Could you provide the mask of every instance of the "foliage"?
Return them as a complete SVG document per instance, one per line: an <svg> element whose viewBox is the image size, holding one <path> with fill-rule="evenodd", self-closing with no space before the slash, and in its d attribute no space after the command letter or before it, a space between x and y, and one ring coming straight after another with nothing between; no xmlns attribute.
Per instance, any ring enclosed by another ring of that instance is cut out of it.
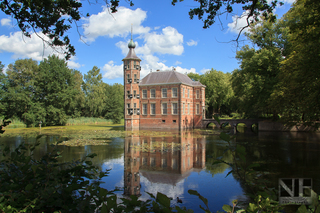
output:
<svg viewBox="0 0 320 213"><path fill-rule="evenodd" d="M38 63L31 59L19 59L21 60L16 60L14 64L9 64L6 73L5 78L3 82L5 94L3 96L1 101L6 104L6 113L5 113L7 117L13 117L15 116L19 118L23 118L24 114L29 111L33 104L34 100L33 94L35 90L35 77L38 72Z"/></svg>
<svg viewBox="0 0 320 213"><path fill-rule="evenodd" d="M203 28L207 28L214 24L217 17L223 14L233 13L233 7L237 4L242 5L242 9L245 11L248 11L246 21L247 19L247 25L242 30L247 27L255 21L257 21L261 15L266 18L268 17L274 21L275 17L272 13L273 9L277 6L279 1L277 0L270 1L269 4L267 1L249 0L237 0L233 1L225 0L194 0L199 3L199 6L189 10L189 15L192 20L196 15L200 21L201 19L204 23ZM175 5L179 1L184 1L182 0L172 0L172 4ZM279 4L281 5L284 3L280 2Z"/></svg>
<svg viewBox="0 0 320 213"><path fill-rule="evenodd" d="M234 100L237 104L237 108L238 112L245 113L245 117L258 117L267 114L273 114L276 119L277 113L277 108L273 107L271 99L271 95L274 91L276 86L279 81L278 75L280 71L280 63L283 59L285 51L284 50L288 45L286 41L287 32L285 27L282 26L282 22L279 21L274 23L269 20L262 20L260 24L255 25L246 36L252 43L258 47L257 49L251 48L247 45L237 52L236 58L241 62L240 68L233 71L232 76L232 87L235 95Z"/></svg>
<svg viewBox="0 0 320 213"><path fill-rule="evenodd" d="M23 144L18 147L15 151L10 153L8 147L1 150L4 157L0 164L0 194L1 196L0 205L2 212L52 212L57 211L87 212L91 212L95 211L97 207L101 206L108 194L113 193L99 187L101 178L107 175L108 171L104 172L100 172L96 167L92 166L92 162L87 158L94 158L94 154L89 155L82 160L68 163L59 163L58 160L60 154L55 148L39 159L33 158L33 151L39 143L29 146Z"/></svg>
<svg viewBox="0 0 320 213"><path fill-rule="evenodd" d="M4 0L0 0L0 7L1 11L15 19L17 23L17 25L25 36L30 37L33 32L37 34L44 42L58 51L64 53L67 60L73 55L75 55L75 48L71 43L69 37L66 33L72 26L73 22L77 28L77 23L81 18L82 13L80 10L82 3L76 0L48 0L44 1L28 0L22 0L24 1L16 0L10 1ZM119 0L106 0L105 3L110 6L111 12L116 12L119 5ZM131 0L129 5L133 5ZM60 47L60 51L56 49Z"/></svg>
<svg viewBox="0 0 320 213"><path fill-rule="evenodd" d="M319 119L320 111L320 105L319 96L320 98L319 85L320 73L319 68L320 52L319 48L314 48L320 45L319 37L320 33L320 2L315 0L299 0L294 3L292 8L287 13L284 18L284 23L287 25L289 33L288 40L290 45L287 57L281 62L281 66L279 79L281 79L276 89L272 95L272 99L274 103L274 107L281 109L282 113L282 119L287 122L298 123L308 123Z"/></svg>
<svg viewBox="0 0 320 213"><path fill-rule="evenodd" d="M233 92L230 80L231 76L229 73L225 73L212 69L209 71L207 71L202 75L191 73L187 74L191 79L195 81L199 81L206 86L205 90L206 98L206 104L208 107L208 113L207 117L211 117L215 113L228 114L232 111L231 101L233 96Z"/></svg>
<svg viewBox="0 0 320 213"><path fill-rule="evenodd" d="M111 119L114 124L119 124L124 117L123 113L124 111L124 101L123 97L124 91L124 87L120 84L114 83L116 84L110 85L105 84L106 89L105 89L107 100L105 106L105 116L107 119Z"/></svg>
<svg viewBox="0 0 320 213"><path fill-rule="evenodd" d="M85 117L80 117L76 118L70 118L68 119L66 124L67 126L70 125L78 125L93 124L104 123L102 124L110 123L111 125L112 121L111 120L102 118Z"/></svg>

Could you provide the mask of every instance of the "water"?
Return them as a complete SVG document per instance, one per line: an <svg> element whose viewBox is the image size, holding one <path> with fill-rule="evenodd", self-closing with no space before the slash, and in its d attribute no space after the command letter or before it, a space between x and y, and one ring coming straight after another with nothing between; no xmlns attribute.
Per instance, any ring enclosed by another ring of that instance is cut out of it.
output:
<svg viewBox="0 0 320 213"><path fill-rule="evenodd" d="M232 174L226 177L230 169L226 164L211 165L217 157L222 156L226 162L232 162L231 152L225 152L227 143L221 140L218 135L208 134L203 131L199 133L188 132L174 133L174 136L154 137L144 136L140 137L134 135L124 138L113 138L109 144L104 145L77 147L58 146L62 153L62 161L68 161L81 158L90 153L97 153L97 156L93 159L93 163L102 169L111 169L109 176L104 178L101 187L111 190L118 186L123 190L118 193L119 197L134 194L139 195L142 200L150 199L146 192L155 194L161 192L172 198L172 204L176 204L199 211L199 206L204 204L195 196L188 193L189 189L196 190L209 200L209 207L211 211L220 210L224 204L230 204L233 199L246 200L245 193L247 189ZM270 172L271 185L276 188L279 178L313 178L313 188L316 192L320 192L319 180L320 176L320 162L319 158L320 150L320 133L259 132L255 134L248 132L244 133L238 133L236 138L232 142L246 146L247 162L260 162L262 170ZM23 142L31 143L35 141L34 137L20 136L16 137L0 137L0 142L10 146L11 150ZM35 153L36 157L42 156L59 137L55 136L46 136L40 139L41 143ZM177 204L177 197L182 200L182 204Z"/></svg>

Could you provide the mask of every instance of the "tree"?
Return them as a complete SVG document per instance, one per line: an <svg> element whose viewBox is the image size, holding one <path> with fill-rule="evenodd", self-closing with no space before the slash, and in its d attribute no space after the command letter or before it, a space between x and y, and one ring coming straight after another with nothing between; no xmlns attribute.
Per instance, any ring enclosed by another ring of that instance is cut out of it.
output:
<svg viewBox="0 0 320 213"><path fill-rule="evenodd" d="M78 99L74 99L79 95L80 91L77 87L76 81L74 77L74 71L68 68L66 63L64 59L60 59L55 54L40 62L38 75L35 77L36 81L36 98L35 102L39 102L46 112L45 121L42 121L47 125L64 125L66 122L68 117L73 115L75 108L77 100Z"/></svg>
<svg viewBox="0 0 320 213"><path fill-rule="evenodd" d="M38 62L31 59L19 59L21 60L16 60L13 64L9 64L6 72L7 78L6 93L4 98L4 102L6 102L6 114L8 118L16 117L20 119L24 118L24 114L28 112L33 105L34 100L35 86L35 77L38 72ZM23 120L26 122L26 119Z"/></svg>
<svg viewBox="0 0 320 213"><path fill-rule="evenodd" d="M4 73L3 72L4 65L3 65L1 61L0 62L0 116L4 116L5 114L6 104L4 100L4 98L6 94L6 85L7 79Z"/></svg>
<svg viewBox="0 0 320 213"><path fill-rule="evenodd" d="M206 85L206 103L208 106L209 116L210 116L215 113L224 113L229 114L230 112L231 111L226 109L229 107L230 99L233 95L233 93L230 80L231 75L228 73L224 73L221 71L219 71L212 69L211 70L206 72L201 78L201 80L200 80L202 84Z"/></svg>
<svg viewBox="0 0 320 213"><path fill-rule="evenodd" d="M86 14L79 11L83 4L79 1L75 0L48 0L44 1L32 0L14 0L10 1L6 0L0 0L0 8L5 14L10 16L16 20L18 26L24 35L30 37L31 33L33 32L43 39L43 41L52 47L60 47L68 60L75 52L74 46L71 43L69 37L66 33L71 27L72 22L77 28L77 23L81 18L81 14ZM196 0L200 6L190 10L189 14L191 19L195 16L204 21L204 28L207 28L215 22L215 17L225 13L233 13L233 5L241 4L244 11L249 11L247 21L249 26L250 23L249 18L253 16L256 21L260 14L268 16L277 5L279 0L272 0L268 5L268 2L264 0L237 0L233 1L225 0ZM119 0L105 0L105 3L109 6L112 13L116 12L119 5ZM132 7L133 3L132 0L127 1ZM173 5L179 1L177 0L172 0ZM42 32L43 36L37 32ZM88 12L86 16L90 16Z"/></svg>
<svg viewBox="0 0 320 213"><path fill-rule="evenodd" d="M257 46L257 49L251 48L247 45L237 52L236 58L240 61L240 69L233 70L232 77L232 85L238 110L240 112L244 112L246 117L253 117L262 116L265 114L273 114L276 118L278 109L273 107L270 97L279 81L278 75L280 71L280 63L283 59L283 53L286 53L288 45L285 38L287 34L286 28L281 28L282 24L270 22L270 20L264 20L249 31L251 32L246 35L253 45Z"/></svg>
<svg viewBox="0 0 320 213"><path fill-rule="evenodd" d="M105 118L110 119L116 124L120 123L122 118L123 118L124 106L124 98L123 100L124 89L123 85L119 84L115 83L117 84L110 85L106 84L106 91L105 89L107 99L106 101Z"/></svg>
<svg viewBox="0 0 320 213"><path fill-rule="evenodd" d="M103 117L103 112L105 108L105 102L106 98L105 93L105 83L102 82L102 76L98 67L94 66L88 73L84 75L84 80L83 89L85 93L86 97L86 115L92 117Z"/></svg>
<svg viewBox="0 0 320 213"><path fill-rule="evenodd" d="M214 113L218 113L229 114L230 112L230 101L233 93L230 80L232 76L228 73L225 73L212 69L210 71L206 71L203 75L193 73L189 73L188 76L193 80L198 80L207 87L205 88L206 100L206 104L208 107L208 117L212 116Z"/></svg>
<svg viewBox="0 0 320 213"><path fill-rule="evenodd" d="M319 68L320 54L320 42L319 38L320 32L320 2L316 0L299 0L294 3L292 8L286 13L284 20L289 29L289 34L288 39L290 43L289 52L288 56L281 62L281 65L279 77L280 81L275 91L272 95L274 106L282 110L282 116L285 121L297 123L298 122L311 122L319 119L320 113L320 72Z"/></svg>

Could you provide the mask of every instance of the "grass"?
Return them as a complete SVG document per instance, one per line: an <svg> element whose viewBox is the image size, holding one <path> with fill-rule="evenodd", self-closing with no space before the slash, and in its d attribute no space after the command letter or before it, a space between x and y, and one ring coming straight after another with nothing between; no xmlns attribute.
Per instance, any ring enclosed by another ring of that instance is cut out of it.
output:
<svg viewBox="0 0 320 213"><path fill-rule="evenodd" d="M11 121L11 123L7 126L4 128L7 129L22 128L26 128L26 124L24 124L24 122L19 119L15 118L11 118L13 119L7 119ZM1 117L0 116L1 121L0 122L2 125L2 120L5 118Z"/></svg>
<svg viewBox="0 0 320 213"><path fill-rule="evenodd" d="M72 118L68 119L66 124L67 126L74 125L79 125L96 124L111 124L113 123L112 120L108 119L100 118L84 117L79 117L81 118ZM122 118L122 122L123 124L123 120Z"/></svg>

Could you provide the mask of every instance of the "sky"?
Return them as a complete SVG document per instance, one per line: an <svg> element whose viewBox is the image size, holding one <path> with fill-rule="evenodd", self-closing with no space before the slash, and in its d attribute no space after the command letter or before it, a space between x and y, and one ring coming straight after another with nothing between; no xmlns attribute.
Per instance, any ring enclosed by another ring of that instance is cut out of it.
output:
<svg viewBox="0 0 320 213"><path fill-rule="evenodd" d="M152 70L171 70L175 68L178 72L187 73L191 72L201 74L211 69L230 73L240 65L236 59L237 43L232 42L238 35L239 30L245 23L243 16L246 12L238 6L234 7L234 14L220 17L213 26L208 29L203 29L203 22L195 17L192 21L188 14L189 10L197 6L197 1L187 0L178 3L173 7L170 0L157 1L153 0L134 0L134 6L130 6L127 1L121 0L117 13L111 13L104 0L92 2L82 0L83 6L79 11L83 14L89 13L89 17L83 17L77 24L73 24L71 29L67 33L76 50L76 54L68 62L69 68L78 70L84 75L95 66L99 67L104 82L109 84L118 83L123 83L123 69L122 60L128 53L128 44L131 38L131 27L132 29L132 37L136 45L135 52L141 60L141 79ZM40 61L52 54L59 54L45 44L33 33L31 38L23 36L14 19L0 11L0 60L6 67L18 59L30 58ZM276 8L275 13L280 17L289 10L294 0L283 0L285 4ZM246 44L245 37L243 34L239 46Z"/></svg>

